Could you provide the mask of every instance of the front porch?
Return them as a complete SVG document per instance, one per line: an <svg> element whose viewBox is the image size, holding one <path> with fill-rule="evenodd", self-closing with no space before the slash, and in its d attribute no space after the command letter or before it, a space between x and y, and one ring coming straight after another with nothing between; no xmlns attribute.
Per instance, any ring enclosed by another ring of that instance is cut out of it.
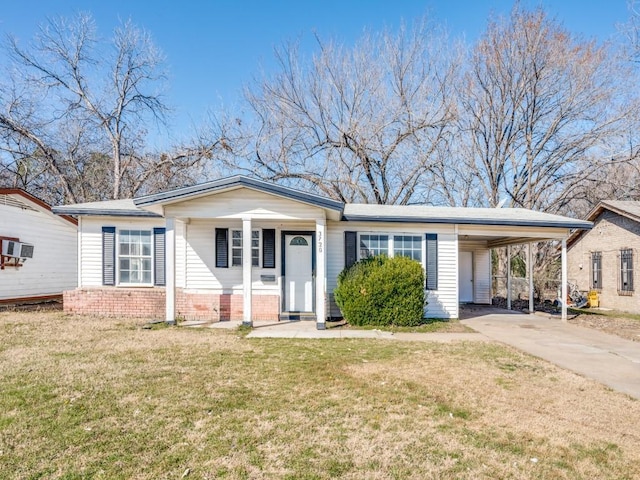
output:
<svg viewBox="0 0 640 480"><path fill-rule="evenodd" d="M247 215L240 219L166 217L166 300L165 317L168 322L179 316L189 318L210 318L217 316L219 320L236 320L240 317L244 325L251 326L254 320L315 320L317 329L324 329L326 296L325 286L326 254L324 247L325 219L317 218L310 222L284 222ZM215 236L206 234L215 231Z"/></svg>

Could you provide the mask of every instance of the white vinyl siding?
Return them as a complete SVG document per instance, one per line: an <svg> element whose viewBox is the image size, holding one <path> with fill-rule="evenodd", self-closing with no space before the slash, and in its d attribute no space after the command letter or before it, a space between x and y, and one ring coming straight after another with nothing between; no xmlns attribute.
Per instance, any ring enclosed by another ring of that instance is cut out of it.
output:
<svg viewBox="0 0 640 480"><path fill-rule="evenodd" d="M123 230L147 230L152 232L154 227L165 227L165 223L164 219L126 218L117 217L97 216L91 217L87 216L82 218L81 226L80 245L79 249L81 257L80 287L87 287L102 286L102 226L111 226L116 227L116 232Z"/></svg>
<svg viewBox="0 0 640 480"><path fill-rule="evenodd" d="M20 268L7 267L0 272L0 299L4 300L60 294L64 291L74 289L77 283L77 245L78 237L75 225L37 206L25 209L19 207L20 203L30 204L29 200L17 195L17 206L8 203L0 205L0 235L19 238L21 242L34 244L33 258L27 259Z"/></svg>
<svg viewBox="0 0 640 480"><path fill-rule="evenodd" d="M427 291L427 305L425 309L425 316L431 318L458 318L458 243L456 234L444 234L438 233L438 289Z"/></svg>
<svg viewBox="0 0 640 480"><path fill-rule="evenodd" d="M181 221L175 221L175 238L176 244L175 261L176 283L176 287L184 289L186 280L185 275L186 237L186 224Z"/></svg>
<svg viewBox="0 0 640 480"><path fill-rule="evenodd" d="M242 188L226 192L165 206L165 215L195 219L209 219L213 217L224 219L250 217L256 222L264 220L286 221L307 220L325 217L322 209L284 198L246 188Z"/></svg>
<svg viewBox="0 0 640 480"><path fill-rule="evenodd" d="M238 221L210 220L192 220L187 227L185 258L186 262L186 288L191 291L225 293L242 293L242 268L215 268L215 228L228 228L231 232L238 227ZM253 225L256 231L260 231L264 228L276 228L275 244L276 260L276 268L252 267L252 284L255 294L280 294L281 244L281 231L274 223L260 222ZM292 230L311 230L316 227L309 225L296 225ZM275 276L276 281L262 282L262 275ZM258 248L258 254L261 255L261 244Z"/></svg>

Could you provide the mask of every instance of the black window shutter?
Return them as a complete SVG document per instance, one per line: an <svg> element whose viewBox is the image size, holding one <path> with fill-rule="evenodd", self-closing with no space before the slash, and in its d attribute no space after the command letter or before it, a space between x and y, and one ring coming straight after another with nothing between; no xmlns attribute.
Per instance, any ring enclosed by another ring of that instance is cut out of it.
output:
<svg viewBox="0 0 640 480"><path fill-rule="evenodd" d="M115 285L115 237L116 227L102 227L102 281L103 285L107 285L111 286Z"/></svg>
<svg viewBox="0 0 640 480"><path fill-rule="evenodd" d="M159 286L166 286L166 281L165 250L165 242L166 232L165 228L153 228L154 240L154 285Z"/></svg>
<svg viewBox="0 0 640 480"><path fill-rule="evenodd" d="M228 268L228 228L216 228L215 231L216 257L216 268Z"/></svg>
<svg viewBox="0 0 640 480"><path fill-rule="evenodd" d="M357 262L357 232L349 231L344 232L344 242L345 264L345 269L351 266Z"/></svg>
<svg viewBox="0 0 640 480"><path fill-rule="evenodd" d="M275 253L275 240L276 236L275 229L262 229L263 240L263 268L275 268L276 264Z"/></svg>
<svg viewBox="0 0 640 480"><path fill-rule="evenodd" d="M438 290L438 269L437 234L426 234L426 261L427 259L426 268L426 290Z"/></svg>

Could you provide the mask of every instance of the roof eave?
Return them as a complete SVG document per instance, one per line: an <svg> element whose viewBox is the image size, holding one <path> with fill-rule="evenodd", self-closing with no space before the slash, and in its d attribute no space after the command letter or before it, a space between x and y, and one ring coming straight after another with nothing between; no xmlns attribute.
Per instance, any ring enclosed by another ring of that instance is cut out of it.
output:
<svg viewBox="0 0 640 480"><path fill-rule="evenodd" d="M419 217L395 216L380 216L352 215L343 215L343 219L347 221L379 222L402 223L448 224L471 225L504 226L537 227L580 229L591 229L593 225L592 222L582 221L568 221L548 222L532 220L479 219L471 218L429 217L431 218Z"/></svg>
<svg viewBox="0 0 640 480"><path fill-rule="evenodd" d="M609 210L620 215L631 219L637 222L640 222L640 217L631 213L630 212L612 205L606 201L602 201L588 214L587 218L592 221L596 218L601 214L604 209Z"/></svg>
<svg viewBox="0 0 640 480"><path fill-rule="evenodd" d="M63 214L57 214L50 205L40 199L25 191L21 189L17 188L0 188L0 194L9 195L17 195L22 197L36 205L41 208L49 212L57 215L64 220L77 226L77 220L70 216Z"/></svg>
<svg viewBox="0 0 640 480"><path fill-rule="evenodd" d="M61 215L95 216L111 216L134 217L145 217L162 218L162 216L152 212L144 210L132 210L110 209L73 208L68 208L63 206L64 207L53 207L52 212Z"/></svg>

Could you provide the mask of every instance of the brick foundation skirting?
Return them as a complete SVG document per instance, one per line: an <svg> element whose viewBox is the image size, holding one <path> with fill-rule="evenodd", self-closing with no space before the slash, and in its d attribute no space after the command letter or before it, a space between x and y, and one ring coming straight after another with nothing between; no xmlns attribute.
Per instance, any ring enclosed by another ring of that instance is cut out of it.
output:
<svg viewBox="0 0 640 480"><path fill-rule="evenodd" d="M176 301L176 315L180 318L187 320L220 321L243 320L243 294L216 294L194 293L178 291ZM262 295L252 294L252 320L278 320L280 300L280 295Z"/></svg>
<svg viewBox="0 0 640 480"><path fill-rule="evenodd" d="M72 314L93 314L107 316L140 317L147 318L165 318L165 288L128 288L106 287L104 288L94 288L78 289L64 292L63 297L64 312ZM243 320L243 296L239 294L190 293L177 288L176 295L176 315L178 319L210 321ZM252 297L252 320L278 320L280 300L280 295L254 295Z"/></svg>
<svg viewBox="0 0 640 480"><path fill-rule="evenodd" d="M75 314L90 314L106 316L116 316L150 318L165 318L165 288L122 288L108 288L80 289L63 292L63 308L66 313Z"/></svg>

